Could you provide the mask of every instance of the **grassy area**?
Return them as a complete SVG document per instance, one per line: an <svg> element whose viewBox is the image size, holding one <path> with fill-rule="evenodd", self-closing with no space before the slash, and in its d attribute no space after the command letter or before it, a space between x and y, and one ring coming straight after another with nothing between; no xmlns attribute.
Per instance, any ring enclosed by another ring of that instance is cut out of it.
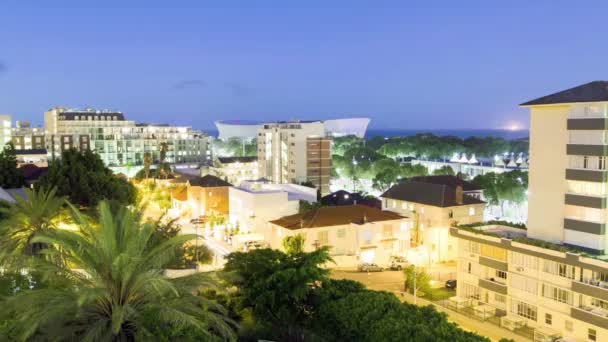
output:
<svg viewBox="0 0 608 342"><path fill-rule="evenodd" d="M445 288L432 288L422 297L424 298L432 301L443 300L452 297L456 295L456 292L453 290Z"/></svg>

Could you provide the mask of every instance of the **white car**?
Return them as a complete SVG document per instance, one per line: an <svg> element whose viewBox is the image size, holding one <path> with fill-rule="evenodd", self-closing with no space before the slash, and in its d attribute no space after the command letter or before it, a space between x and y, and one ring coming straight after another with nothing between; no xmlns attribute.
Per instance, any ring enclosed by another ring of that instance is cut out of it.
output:
<svg viewBox="0 0 608 342"><path fill-rule="evenodd" d="M269 247L267 242L265 241L246 241L243 246L243 250L246 252L250 250L258 249L262 249L267 248Z"/></svg>

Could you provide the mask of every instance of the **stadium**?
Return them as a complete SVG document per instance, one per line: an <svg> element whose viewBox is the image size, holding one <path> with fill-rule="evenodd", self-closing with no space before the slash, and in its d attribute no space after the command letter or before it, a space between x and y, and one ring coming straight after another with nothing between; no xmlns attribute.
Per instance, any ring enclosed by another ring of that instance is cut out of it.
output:
<svg viewBox="0 0 608 342"><path fill-rule="evenodd" d="M246 120L222 120L214 122L219 133L218 138L222 140L227 140L232 138L247 139L253 139L257 134L258 129L262 127L266 123L274 123L272 122L266 122ZM343 119L317 120L305 122L323 122L326 133L331 136L340 136L353 135L364 138L370 118L345 118Z"/></svg>

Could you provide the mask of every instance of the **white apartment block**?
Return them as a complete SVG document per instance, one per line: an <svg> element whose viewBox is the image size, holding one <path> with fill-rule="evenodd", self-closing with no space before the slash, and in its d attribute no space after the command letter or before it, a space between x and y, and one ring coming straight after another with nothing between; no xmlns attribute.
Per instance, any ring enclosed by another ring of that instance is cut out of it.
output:
<svg viewBox="0 0 608 342"><path fill-rule="evenodd" d="M608 217L607 204L608 172L605 167L608 154L608 81L596 81L524 103L531 111L530 142L529 197L529 208L527 230L497 226L451 228L452 236L459 238L458 279L457 297L451 299L454 306L469 307L483 318L498 316L504 326L516 329L526 326L534 329L535 340L550 341L560 337L570 341L608 341L608 241L606 226Z"/></svg>
<svg viewBox="0 0 608 342"><path fill-rule="evenodd" d="M331 138L325 137L325 126L321 121L299 122L282 122L265 124L259 128L257 141L258 147L259 175L277 183L293 183L312 182L324 194L329 193L329 183L331 172Z"/></svg>
<svg viewBox="0 0 608 342"><path fill-rule="evenodd" d="M5 114L0 114L0 151L4 146L5 144L11 141L11 135L12 119L11 115Z"/></svg>
<svg viewBox="0 0 608 342"><path fill-rule="evenodd" d="M68 109L57 107L45 113L45 126L46 144L48 152L51 156L59 157L62 151L73 148L80 150L91 150L98 154L107 166L114 168L129 169L133 167L140 168L144 165L144 153L150 153L153 165L160 162L161 145L167 144L166 162L173 164L193 164L210 162L211 158L210 139L207 135L190 127L147 124L140 124L126 119L123 113L112 111L102 111L90 109L80 110Z"/></svg>

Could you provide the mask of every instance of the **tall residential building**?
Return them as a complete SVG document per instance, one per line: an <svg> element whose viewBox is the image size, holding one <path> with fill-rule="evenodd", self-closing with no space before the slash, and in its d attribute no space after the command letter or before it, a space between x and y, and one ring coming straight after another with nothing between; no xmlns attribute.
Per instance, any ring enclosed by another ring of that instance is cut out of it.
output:
<svg viewBox="0 0 608 342"><path fill-rule="evenodd" d="M325 136L324 124L318 121L312 122L298 122L280 122L269 124L264 124L258 131L258 158L260 171L259 175L277 183L296 183L311 182L324 194L329 193L329 182L331 170L331 138Z"/></svg>
<svg viewBox="0 0 608 342"><path fill-rule="evenodd" d="M529 208L528 237L586 248L591 252L603 254L608 248L608 239L606 233L606 225L608 216L607 205L608 172L605 167L608 153L608 82L596 81L524 103L522 106L530 108L531 115L530 136L530 157L534 162L529 171Z"/></svg>
<svg viewBox="0 0 608 342"><path fill-rule="evenodd" d="M529 172L529 217L527 230L493 224L479 227L461 226L451 228L451 234L459 239L458 274L457 296L449 300L455 308L466 308L483 319L498 318L502 326L515 330L523 329L532 330L535 341L553 341L559 338L570 341L608 341L608 264L606 228L608 176L605 165L608 154L608 81L596 81L527 102L521 105L531 110L530 141L530 154L532 162Z"/></svg>
<svg viewBox="0 0 608 342"><path fill-rule="evenodd" d="M123 113L114 111L86 109L82 110L69 109L57 107L45 113L45 129L47 150L51 156L59 156L62 151L73 148L80 150L91 150L97 153L108 167L128 169L143 165L145 153L150 153L154 164L159 162L163 144L167 144L166 162L173 164L202 163L210 162L211 158L209 144L209 137L205 134L190 127L148 124L140 124L126 119Z"/></svg>
<svg viewBox="0 0 608 342"><path fill-rule="evenodd" d="M11 141L11 136L12 118L10 115L6 114L0 114L0 150L3 148L5 144Z"/></svg>

